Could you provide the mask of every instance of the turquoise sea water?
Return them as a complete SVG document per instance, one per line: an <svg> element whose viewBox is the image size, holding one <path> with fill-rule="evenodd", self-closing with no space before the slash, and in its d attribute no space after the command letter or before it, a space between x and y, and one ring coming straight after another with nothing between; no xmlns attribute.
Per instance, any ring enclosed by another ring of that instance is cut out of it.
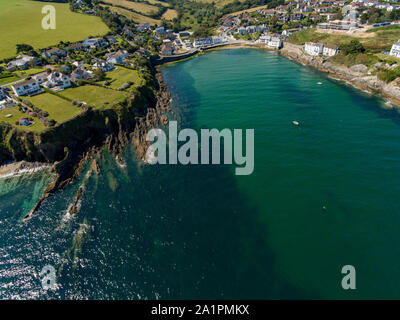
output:
<svg viewBox="0 0 400 320"><path fill-rule="evenodd" d="M251 176L234 176L234 166L139 166L130 145L125 152L126 168L119 167L111 156L105 153L100 162L101 174L88 179L79 214L70 218L65 214L84 176L45 202L39 212L29 222L21 223L20 219L44 189L47 175L32 178L0 180L0 297L5 298L128 298L132 299L217 298L344 298L397 298L400 284L400 247L398 240L400 221L400 205L397 200L400 190L400 116L396 111L383 109L384 101L363 93L273 53L252 49L214 51L183 62L164 67L162 71L173 95L173 110L179 115L181 128L255 129L255 170ZM58 289L53 292L41 291L39 271L46 264L54 265L58 273ZM341 286L343 265L353 265L357 272L357 290L345 291ZM298 128L291 123L295 120L301 123Z"/></svg>

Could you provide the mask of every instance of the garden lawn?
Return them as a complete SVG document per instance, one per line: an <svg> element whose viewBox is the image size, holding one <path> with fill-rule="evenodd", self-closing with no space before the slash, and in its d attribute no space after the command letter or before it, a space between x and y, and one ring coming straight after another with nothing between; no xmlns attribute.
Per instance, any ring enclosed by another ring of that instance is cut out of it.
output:
<svg viewBox="0 0 400 320"><path fill-rule="evenodd" d="M21 80L21 79L15 76L9 76L11 77L1 78L0 79L0 85L5 85L12 82L16 81Z"/></svg>
<svg viewBox="0 0 400 320"><path fill-rule="evenodd" d="M81 112L80 108L71 104L71 102L65 100L55 95L46 92L42 94L31 97L22 97L22 99L31 101L34 106L39 108L49 113L48 119L54 119L57 123L57 124L73 118Z"/></svg>
<svg viewBox="0 0 400 320"><path fill-rule="evenodd" d="M116 69L106 74L107 80L109 82L111 82L109 86L111 88L116 90L120 88L126 83L130 81L134 83L128 90L134 87L137 87L141 85L143 80L140 76L138 71L129 69L119 66L117 66Z"/></svg>
<svg viewBox="0 0 400 320"><path fill-rule="evenodd" d="M36 122L31 126L30 127L15 125L15 121L17 121L21 119L21 118L28 117L28 115L19 111L18 106L14 106L9 108L0 110L0 121L3 122L8 123L19 129L27 131L39 132L45 129L46 128L41 121L36 118L32 121ZM7 117L5 116L9 114L13 115L9 118L5 118Z"/></svg>
<svg viewBox="0 0 400 320"><path fill-rule="evenodd" d="M21 78L25 78L38 73L45 71L46 69L38 67L35 67L30 69L24 70L19 70L12 73L14 74Z"/></svg>
<svg viewBox="0 0 400 320"><path fill-rule="evenodd" d="M126 93L118 91L97 86L90 85L87 85L74 88L69 88L59 93L63 96L73 100L78 100L82 102L85 102L89 105L93 106L97 108L106 107L111 107L116 104L123 101L126 97Z"/></svg>

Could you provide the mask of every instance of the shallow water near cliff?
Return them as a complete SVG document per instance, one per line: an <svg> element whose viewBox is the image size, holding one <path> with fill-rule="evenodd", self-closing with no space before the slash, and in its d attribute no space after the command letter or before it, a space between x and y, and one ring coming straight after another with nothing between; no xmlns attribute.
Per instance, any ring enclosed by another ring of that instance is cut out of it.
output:
<svg viewBox="0 0 400 320"><path fill-rule="evenodd" d="M90 177L86 184L79 213L73 217L66 214L84 176L46 201L36 215L23 224L20 220L43 191L48 180L47 175L0 180L0 298L113 298L117 299L236 298L397 298L400 284L400 247L397 242L400 219L400 204L397 200L400 189L400 117L396 111L382 109L383 101L327 78L322 74L272 53L254 49L235 49L214 51L183 62L166 66L161 70L173 96L173 108L181 115L181 128L255 128L255 172L249 176L234 176L234 166L139 166L131 146L125 150L126 167L122 168L105 152L99 162L102 173ZM52 292L42 291L39 272L48 263L57 269L58 288ZM343 265L353 265L357 272L357 290L345 291L341 287ZM291 121L298 121L300 126L294 126Z"/></svg>

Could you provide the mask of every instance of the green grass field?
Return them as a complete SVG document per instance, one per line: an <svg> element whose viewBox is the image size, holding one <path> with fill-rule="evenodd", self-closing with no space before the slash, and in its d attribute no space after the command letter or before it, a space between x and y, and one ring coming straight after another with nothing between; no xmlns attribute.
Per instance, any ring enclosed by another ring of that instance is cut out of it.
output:
<svg viewBox="0 0 400 320"><path fill-rule="evenodd" d="M58 124L70 119L78 115L82 110L78 107L74 106L69 102L61 98L56 96L49 93L45 93L32 97L22 97L22 99L32 101L33 106L37 107L48 112L49 116L48 119L56 120ZM14 125L15 121L28 116L28 115L19 111L17 105L0 111L0 121L9 123ZM34 124L30 127L20 126L16 126L20 129L36 132L40 132L46 128L40 120L36 118L33 119ZM10 114L13 116L9 118L5 116Z"/></svg>
<svg viewBox="0 0 400 320"><path fill-rule="evenodd" d="M124 100L127 95L123 92L118 91L91 85L84 86L73 88L69 88L59 93L63 96L73 100L78 100L84 102L97 108L106 107L110 107Z"/></svg>
<svg viewBox="0 0 400 320"><path fill-rule="evenodd" d="M109 87L113 89L119 89L121 86L130 81L134 83L134 84L131 88L139 86L142 84L142 79L140 76L138 71L129 69L119 66L116 67L118 68L108 73L107 74L107 81L111 82L110 86Z"/></svg>
<svg viewBox="0 0 400 320"><path fill-rule="evenodd" d="M43 110L46 110L49 114L49 118L57 121L57 123L63 122L72 118L79 114L82 110L78 107L73 105L69 102L61 98L49 93L44 93L39 95L31 97L22 98L31 101L33 105Z"/></svg>
<svg viewBox="0 0 400 320"><path fill-rule="evenodd" d="M16 44L21 43L29 44L36 48L40 48L56 44L60 41L77 41L82 40L91 35L103 35L109 31L108 27L101 21L99 17L85 15L71 12L68 4L54 3L49 3L26 0L0 0L0 59L11 57L16 55ZM44 16L41 12L42 7L48 4L53 5L56 9L56 30L46 30L42 29L42 20Z"/></svg>
<svg viewBox="0 0 400 320"><path fill-rule="evenodd" d="M36 68L31 68L27 70L19 70L12 73L15 74L15 75L21 78L25 78L38 73L45 71L46 69L38 67L34 67Z"/></svg>
<svg viewBox="0 0 400 320"><path fill-rule="evenodd" d="M72 88L62 91L59 94L69 99L82 101L97 108L106 107L111 107L117 103L122 101L127 97L125 93L110 89L88 85L86 86ZM70 102L55 95L48 93L44 93L33 97L22 97L22 99L30 101L34 106L50 113L48 119L53 119L57 121L57 124L64 122L75 117L81 112L81 108L75 106ZM17 106L1 110L0 111L0 121L15 125L15 121L27 116L27 114L20 112ZM20 129L28 131L39 132L46 129L42 122L36 118L33 119L34 123L31 127L20 126L16 126ZM11 114L12 116L8 118L5 116Z"/></svg>

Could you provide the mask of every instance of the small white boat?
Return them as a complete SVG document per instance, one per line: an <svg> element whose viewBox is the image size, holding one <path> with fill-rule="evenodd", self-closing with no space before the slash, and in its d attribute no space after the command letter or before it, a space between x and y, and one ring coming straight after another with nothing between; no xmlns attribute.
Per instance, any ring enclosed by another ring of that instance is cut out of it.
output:
<svg viewBox="0 0 400 320"><path fill-rule="evenodd" d="M292 122L294 125L298 126L301 124L297 121L292 121Z"/></svg>
<svg viewBox="0 0 400 320"><path fill-rule="evenodd" d="M322 82L319 82L316 84L321 85L322 85Z"/></svg>

